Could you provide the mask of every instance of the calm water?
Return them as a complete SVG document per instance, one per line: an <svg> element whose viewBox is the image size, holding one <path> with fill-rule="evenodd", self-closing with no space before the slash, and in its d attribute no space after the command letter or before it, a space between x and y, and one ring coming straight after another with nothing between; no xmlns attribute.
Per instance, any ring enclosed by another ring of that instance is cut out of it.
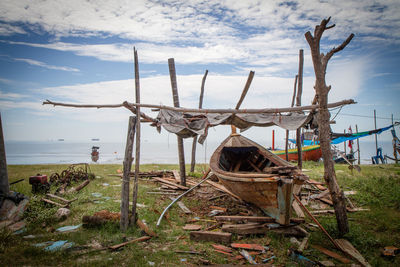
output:
<svg viewBox="0 0 400 267"><path fill-rule="evenodd" d="M90 155L92 146L99 146L100 157L97 163L103 164L122 163L125 149L125 143L114 143L96 142L76 143L55 141L53 142L6 142L6 155L8 164L60 164L83 163L91 163ZM155 163L162 164L166 163L177 164L178 162L177 144L143 142L141 145L141 163ZM206 142L205 145L197 144L196 162L201 163L207 162L208 164L211 155L218 145L218 143L210 143ZM371 164L371 156L375 154L375 143L372 141L360 141L361 161L362 164ZM383 153L393 157L393 151L391 142L386 141L384 142L379 142L379 146L383 148ZM186 162L190 163L192 140L185 139L185 154ZM337 147L343 150L343 143Z"/></svg>

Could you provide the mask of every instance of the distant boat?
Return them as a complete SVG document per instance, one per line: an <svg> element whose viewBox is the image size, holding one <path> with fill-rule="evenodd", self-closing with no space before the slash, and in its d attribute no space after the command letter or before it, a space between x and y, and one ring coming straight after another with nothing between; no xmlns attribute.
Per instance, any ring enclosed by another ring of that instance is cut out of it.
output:
<svg viewBox="0 0 400 267"><path fill-rule="evenodd" d="M58 141L64 141L64 139L60 138L62 139L58 139Z"/></svg>
<svg viewBox="0 0 400 267"><path fill-rule="evenodd" d="M95 141L100 141L100 139L98 138L93 138L90 140Z"/></svg>

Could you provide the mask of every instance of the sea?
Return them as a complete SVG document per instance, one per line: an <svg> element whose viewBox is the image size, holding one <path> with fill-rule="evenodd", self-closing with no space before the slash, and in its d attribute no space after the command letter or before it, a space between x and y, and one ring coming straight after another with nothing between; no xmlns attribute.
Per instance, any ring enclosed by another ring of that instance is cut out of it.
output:
<svg viewBox="0 0 400 267"><path fill-rule="evenodd" d="M7 164L16 165L43 164L66 164L81 163L102 164L122 164L125 151L125 143L121 142L104 142L100 141L82 142L53 141L33 142L23 142L15 141L9 142L5 142ZM140 153L140 164L178 164L178 155L176 143L165 143L142 142ZM206 142L203 145L197 144L196 155L196 163L209 163L210 157L219 144L218 142ZM364 141L360 140L360 154L361 164L371 164L371 156L375 155L376 147L374 141ZM393 150L391 141L379 141L377 146L382 147L383 153L393 158ZM184 139L185 160L187 164L191 162L192 139ZM99 146L99 160L95 163L91 161L91 151L93 146ZM336 146L342 151L344 150L344 144ZM355 141L353 149L357 149Z"/></svg>

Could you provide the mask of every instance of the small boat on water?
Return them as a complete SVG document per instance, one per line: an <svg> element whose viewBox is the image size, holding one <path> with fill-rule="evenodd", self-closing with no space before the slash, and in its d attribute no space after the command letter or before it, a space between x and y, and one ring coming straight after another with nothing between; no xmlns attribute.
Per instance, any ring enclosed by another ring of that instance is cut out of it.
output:
<svg viewBox="0 0 400 267"><path fill-rule="evenodd" d="M295 166L275 155L257 143L234 132L226 139L221 144L213 154L210 160L210 166L211 170L225 187L245 201L254 204L263 210L267 214L276 219L277 222L285 225L290 223L291 207L293 199L292 194L294 187L298 187L308 178Z"/></svg>
<svg viewBox="0 0 400 267"><path fill-rule="evenodd" d="M303 146L302 149L302 160L305 161L318 161L320 160L322 156L322 152L320 146L321 145L310 145L308 146ZM297 148L293 148L295 149L288 149L288 160L291 161L297 161L298 157ZM271 152L283 159L286 159L286 154L285 150L273 150Z"/></svg>

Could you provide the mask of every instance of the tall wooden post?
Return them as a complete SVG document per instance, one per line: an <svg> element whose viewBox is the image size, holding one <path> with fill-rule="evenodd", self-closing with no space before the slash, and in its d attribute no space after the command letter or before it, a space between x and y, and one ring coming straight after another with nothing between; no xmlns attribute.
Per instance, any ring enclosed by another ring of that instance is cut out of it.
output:
<svg viewBox="0 0 400 267"><path fill-rule="evenodd" d="M135 169L133 189L132 210L131 225L135 225L137 217L136 212L138 189L138 180L140 168L140 146L141 142L140 113L140 108L138 105L136 108L136 138L135 161ZM134 47L134 60L135 82L135 93L136 103L140 105L140 86L139 73L138 54L136 49Z"/></svg>
<svg viewBox="0 0 400 267"><path fill-rule="evenodd" d="M375 138L376 152L376 156L378 151L377 134L375 132ZM374 122L375 130L377 129L376 118L376 111L374 108Z"/></svg>
<svg viewBox="0 0 400 267"><path fill-rule="evenodd" d="M193 139L192 148L191 163L190 172L194 172L196 161L195 156L196 158L196 148L198 136L196 135ZM202 80L201 89L199 100L199 109L201 109L202 108L204 92L205 81L208 73L208 70L206 70Z"/></svg>
<svg viewBox="0 0 400 267"><path fill-rule="evenodd" d="M303 49L300 49L299 54L299 62L298 81L298 85L296 101L296 106L301 106L302 87L303 83L303 68L304 56ZM301 132L301 128L296 129L296 141L298 156L298 166L301 171L302 168L302 149Z"/></svg>
<svg viewBox="0 0 400 267"><path fill-rule="evenodd" d="M314 88L315 88L319 107L319 114L318 121L320 142L324 164L324 177L330 192L334 207L339 233L341 235L348 233L349 229L346 210L346 202L344 194L337 183L331 149L331 141L330 114L328 110L328 94L331 89L331 86L327 86L325 79L327 65L331 57L336 53L344 49L354 36L352 33L340 46L335 47L325 54L320 52L320 40L324 31L332 28L336 25L327 26L331 18L327 19L323 19L321 23L315 27L314 36L308 31L305 35L305 37L310 47L316 80Z"/></svg>
<svg viewBox="0 0 400 267"><path fill-rule="evenodd" d="M357 146L358 160L358 165L360 165L360 149L359 142L359 138L357 138ZM358 135L358 127L356 123L356 132Z"/></svg>
<svg viewBox="0 0 400 267"><path fill-rule="evenodd" d="M129 119L127 138L125 150L125 155L123 163L123 177L122 181L121 204L121 208L120 229L125 232L127 229L129 222L129 194L130 174L133 160L132 156L134 140L136 121L135 116L130 116Z"/></svg>
<svg viewBox="0 0 400 267"><path fill-rule="evenodd" d="M346 149L347 151L346 146L346 140L344 143L344 152L345 156L347 156L347 152ZM344 130L344 134L346 134L346 130Z"/></svg>
<svg viewBox="0 0 400 267"><path fill-rule="evenodd" d="M291 107L293 107L295 102L296 93L296 89L298 77L298 75L296 75L295 78L293 94L292 98ZM286 130L286 136L285 147L285 151L286 161L290 160L289 159L288 154L288 144L289 134L289 130Z"/></svg>
<svg viewBox="0 0 400 267"><path fill-rule="evenodd" d="M174 105L174 107L178 107L180 106L177 86L176 73L174 59L170 58L168 61L170 77L172 90ZM179 159L180 171L181 185L186 186L185 162L184 153L183 138L178 136L177 137L178 149Z"/></svg>
<svg viewBox="0 0 400 267"><path fill-rule="evenodd" d="M3 130L2 128L1 113L0 116L0 196L8 196L9 192L9 185L7 168L6 155L4 140Z"/></svg>

